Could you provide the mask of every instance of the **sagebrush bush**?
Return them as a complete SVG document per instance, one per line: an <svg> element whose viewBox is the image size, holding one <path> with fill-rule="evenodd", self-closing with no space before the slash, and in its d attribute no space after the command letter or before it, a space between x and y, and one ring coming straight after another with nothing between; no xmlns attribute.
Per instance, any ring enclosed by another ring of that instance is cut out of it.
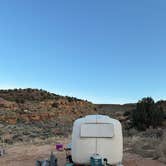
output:
<svg viewBox="0 0 166 166"><path fill-rule="evenodd" d="M162 139L162 141L160 141L160 142L156 149L156 152L159 158L159 160L165 163L166 163L166 135L165 133Z"/></svg>
<svg viewBox="0 0 166 166"><path fill-rule="evenodd" d="M163 135L162 133L160 136L156 136L158 135L157 133L159 132L160 134L161 130L153 129L149 130L147 130L143 132L134 132L133 135L127 136L124 137L124 150L128 152L133 153L133 152L143 157L148 158L156 159L161 161L162 162L166 163L166 131L164 130L162 130Z"/></svg>

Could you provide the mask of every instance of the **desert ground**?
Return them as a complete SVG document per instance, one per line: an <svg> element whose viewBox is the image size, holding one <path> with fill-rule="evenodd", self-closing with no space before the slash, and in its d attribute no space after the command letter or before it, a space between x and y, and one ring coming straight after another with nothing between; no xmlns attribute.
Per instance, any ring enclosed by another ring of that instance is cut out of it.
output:
<svg viewBox="0 0 166 166"><path fill-rule="evenodd" d="M4 156L0 157L0 166L35 166L35 161L38 160L48 159L51 152L52 150L58 159L58 165L60 166L64 166L65 164L65 151L56 151L55 146L56 143L62 143L65 145L71 142L69 138L63 138L59 139L58 139L54 142L45 142L31 143L27 144L20 143L6 147L6 153ZM156 160L142 158L142 157L133 153L124 152L123 163L124 166L165 166L166 164L160 162Z"/></svg>
<svg viewBox="0 0 166 166"><path fill-rule="evenodd" d="M99 114L106 115L119 120L122 124L123 130L124 153L123 162L124 166L161 166L166 165L166 123L163 119L163 123L156 128L150 126L144 130L138 130L133 126L132 119L133 121L132 114L138 105L135 103L121 105L119 104L99 104L97 105L90 102L72 97L65 96L61 96L42 90L27 88L29 89L0 90L0 148L6 144L5 147L6 154L0 157L0 166L34 166L37 159L38 160L48 159L52 150L58 159L58 166L65 166L65 152L59 152L55 150L56 143L62 143L65 145L70 143L73 122L78 118L93 114ZM161 115L166 119L166 101L161 100L155 103L152 98L150 100L156 108L162 108L165 114ZM149 100L149 98L145 98L142 102L145 100Z"/></svg>

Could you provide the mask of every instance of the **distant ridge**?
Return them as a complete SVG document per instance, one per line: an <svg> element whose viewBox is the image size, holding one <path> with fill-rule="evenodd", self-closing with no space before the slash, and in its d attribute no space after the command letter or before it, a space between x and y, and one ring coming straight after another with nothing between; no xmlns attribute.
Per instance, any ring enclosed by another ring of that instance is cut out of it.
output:
<svg viewBox="0 0 166 166"><path fill-rule="evenodd" d="M30 140L34 138L46 139L49 137L53 137L58 135L62 136L70 134L71 132L73 121L78 118L91 114L103 114L118 119L123 123L130 122L130 116L125 116L131 114L132 110L135 109L136 104L126 104L122 105L118 104L94 104L88 101L75 98L75 97L62 96L52 93L46 91L41 89L34 89L28 88L26 89L18 89L0 90L0 144L6 135L8 136L5 141L9 143L11 142L26 141ZM166 108L166 101L160 101L159 103L162 107Z"/></svg>

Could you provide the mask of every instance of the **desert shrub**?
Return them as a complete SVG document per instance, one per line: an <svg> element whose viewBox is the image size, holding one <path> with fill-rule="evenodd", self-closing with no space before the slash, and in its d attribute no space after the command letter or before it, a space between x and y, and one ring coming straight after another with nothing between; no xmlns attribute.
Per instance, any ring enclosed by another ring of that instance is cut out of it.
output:
<svg viewBox="0 0 166 166"><path fill-rule="evenodd" d="M166 133L163 137L162 142L161 140L159 146L157 146L156 151L158 157L160 161L164 162L165 164L166 162L166 140L165 142L166 138Z"/></svg>
<svg viewBox="0 0 166 166"><path fill-rule="evenodd" d="M139 132L134 128L130 128L132 129L125 129L121 130L123 131L123 136L125 137L129 137L136 136Z"/></svg>
<svg viewBox="0 0 166 166"><path fill-rule="evenodd" d="M18 98L14 101L16 101L16 103L22 104L26 101L22 98Z"/></svg>
<svg viewBox="0 0 166 166"><path fill-rule="evenodd" d="M149 129L151 130L143 131L145 132L140 132L133 134L129 136L129 135L124 137L124 148L126 152L135 153L142 156L142 157L156 159L160 160L162 162L166 163L166 134L165 130ZM158 138L158 136L154 136L158 133L160 133L162 132Z"/></svg>
<svg viewBox="0 0 166 166"><path fill-rule="evenodd" d="M144 157L156 158L156 150L158 143L159 145L160 140L158 139L149 138L143 137L136 137L138 138L134 140L133 138L133 146L132 144L133 152L136 152L134 153L138 154Z"/></svg>
<svg viewBox="0 0 166 166"><path fill-rule="evenodd" d="M161 139L163 137L164 133L165 132L161 129L147 129L147 130L140 133L140 136L143 137L157 139Z"/></svg>
<svg viewBox="0 0 166 166"><path fill-rule="evenodd" d="M132 120L133 126L139 130L144 130L150 127L156 128L157 127L161 125L163 120L164 120L164 113L162 107L161 107L157 104L155 104L154 100L150 97L146 97L148 98L144 98L137 103L135 111L134 109L132 115Z"/></svg>
<svg viewBox="0 0 166 166"><path fill-rule="evenodd" d="M58 103L54 102L52 105L52 107L58 108Z"/></svg>
<svg viewBox="0 0 166 166"><path fill-rule="evenodd" d="M130 116L131 115L131 111L125 111L123 115L124 116Z"/></svg>
<svg viewBox="0 0 166 166"><path fill-rule="evenodd" d="M72 97L66 96L66 98L68 101L69 102L75 101L74 100Z"/></svg>

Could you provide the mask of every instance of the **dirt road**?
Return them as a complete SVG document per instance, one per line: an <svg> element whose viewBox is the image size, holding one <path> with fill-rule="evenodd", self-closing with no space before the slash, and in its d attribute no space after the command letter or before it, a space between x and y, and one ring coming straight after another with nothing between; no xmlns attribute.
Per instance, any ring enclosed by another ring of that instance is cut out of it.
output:
<svg viewBox="0 0 166 166"><path fill-rule="evenodd" d="M0 166L35 166L35 162L36 160L45 159L49 158L50 153L52 150L57 157L58 159L58 165L60 166L64 166L65 164L65 152L57 152L55 149L55 144L44 144L36 145L30 144L32 145L25 144L27 145L19 144L17 145L16 145L6 148L6 153L4 156L0 157ZM124 166L166 166L166 164L160 163L159 161L148 159L141 158L140 156L132 154L124 154L124 160L123 162ZM65 139L63 143L67 143L67 139L66 141Z"/></svg>

